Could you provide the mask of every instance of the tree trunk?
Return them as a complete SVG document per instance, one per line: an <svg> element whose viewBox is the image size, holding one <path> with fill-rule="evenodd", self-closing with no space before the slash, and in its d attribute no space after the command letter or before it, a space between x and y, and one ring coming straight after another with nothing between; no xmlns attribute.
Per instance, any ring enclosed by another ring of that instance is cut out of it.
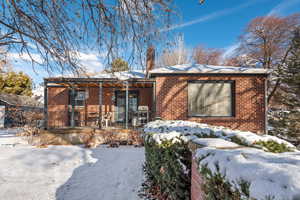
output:
<svg viewBox="0 0 300 200"><path fill-rule="evenodd" d="M277 80L274 87L269 95L268 94L267 103L269 104L277 89L280 84L281 80L280 82L280 79L277 79Z"/></svg>

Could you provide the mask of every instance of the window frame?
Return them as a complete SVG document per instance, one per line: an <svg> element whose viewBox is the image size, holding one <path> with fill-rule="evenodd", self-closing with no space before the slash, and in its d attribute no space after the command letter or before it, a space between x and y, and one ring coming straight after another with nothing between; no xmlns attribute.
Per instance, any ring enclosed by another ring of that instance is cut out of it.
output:
<svg viewBox="0 0 300 200"><path fill-rule="evenodd" d="M75 90L74 91L74 97L72 94L72 90L69 90L69 105L75 104L73 105L76 107L84 107L86 103L86 99L85 98L82 100L76 99L77 95L75 95L79 92L85 92L85 90L79 89ZM77 100L78 101L82 101L83 103L83 105L76 105ZM84 96L86 96L85 94Z"/></svg>
<svg viewBox="0 0 300 200"><path fill-rule="evenodd" d="M236 116L236 106L235 85L235 80L190 80L188 81L187 82L187 109L188 117L209 118L232 118ZM222 116L208 115L192 114L190 113L189 102L189 95L188 88L190 83L205 83L229 83L231 86L231 115Z"/></svg>

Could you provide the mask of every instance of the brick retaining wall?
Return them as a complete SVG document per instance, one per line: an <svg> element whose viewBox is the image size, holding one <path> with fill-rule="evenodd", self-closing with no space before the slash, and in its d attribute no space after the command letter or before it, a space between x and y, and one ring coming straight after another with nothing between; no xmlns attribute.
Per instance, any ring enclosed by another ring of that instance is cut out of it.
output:
<svg viewBox="0 0 300 200"><path fill-rule="evenodd" d="M192 159L192 163L191 182L191 200L205 200L204 195L205 195L203 189L202 191L201 185L204 184L204 180L198 170L198 165L195 159Z"/></svg>

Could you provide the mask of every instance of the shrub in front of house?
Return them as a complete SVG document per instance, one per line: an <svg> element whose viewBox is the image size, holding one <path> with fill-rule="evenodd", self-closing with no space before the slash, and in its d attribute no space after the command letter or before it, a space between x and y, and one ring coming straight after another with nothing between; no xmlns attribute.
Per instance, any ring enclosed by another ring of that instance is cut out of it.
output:
<svg viewBox="0 0 300 200"><path fill-rule="evenodd" d="M155 197L161 197L153 199L168 199L173 200L190 199L191 179L191 147L190 143L196 143L202 138L220 138L225 142L232 142L240 145L254 148L240 148L243 149L251 149L256 152L264 154L264 151L276 153L295 151L294 145L275 137L266 135L260 136L253 133L232 130L222 127L216 127L192 122L182 121L160 121L151 122L144 127L144 139L146 155L145 170L147 182L149 183L150 191L155 192ZM240 200L249 199L250 193L250 187L251 183L248 180L240 179L234 184L228 179L226 172L217 169L224 169L223 164L214 163L214 168L218 170L212 170L211 165L204 164L200 164L206 157L213 158L213 155L206 154L205 157L198 158L199 172L205 179L205 183L202 188L206 195L205 198L208 200ZM241 152L242 157L247 160L247 153ZM274 198L271 196L266 196L264 200ZM230 159L226 161L230 163Z"/></svg>
<svg viewBox="0 0 300 200"><path fill-rule="evenodd" d="M264 147L264 150L270 152L275 153L292 152L293 150L293 149L289 147L285 144L282 143L280 144L274 141L259 141L254 144Z"/></svg>
<svg viewBox="0 0 300 200"><path fill-rule="evenodd" d="M191 152L189 151L187 143L182 140L178 139L174 140L164 140L159 145L151 136L146 138L144 142L145 146L146 162L145 160L144 169L146 174L147 182L149 186L152 190L153 196L160 196L160 198L172 200L186 200L190 199L190 186Z"/></svg>
<svg viewBox="0 0 300 200"><path fill-rule="evenodd" d="M206 200L219 200L223 199L234 200L295 200L300 198L300 187L299 182L300 174L299 170L300 158L299 152L272 153L263 151L255 148L229 148L229 149L209 147L196 149L193 159L193 164L197 169L192 174L194 178L196 173L201 174L204 180L201 185L204 192L204 196Z"/></svg>

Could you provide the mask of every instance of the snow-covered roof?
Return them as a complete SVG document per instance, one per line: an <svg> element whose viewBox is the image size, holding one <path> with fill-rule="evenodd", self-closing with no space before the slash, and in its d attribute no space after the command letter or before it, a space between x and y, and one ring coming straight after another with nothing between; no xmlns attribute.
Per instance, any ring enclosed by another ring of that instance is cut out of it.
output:
<svg viewBox="0 0 300 200"><path fill-rule="evenodd" d="M78 75L70 74L59 75L57 76L51 77L48 79L55 78L91 78L110 79L126 80L131 79L143 79L147 76L145 76L145 72L141 70L131 70L129 71L125 71L110 73L112 72L101 72L89 74L82 74Z"/></svg>
<svg viewBox="0 0 300 200"><path fill-rule="evenodd" d="M94 78L115 78L120 80L137 79L141 79L145 78L145 74L144 71L140 70L133 70L129 71L125 71L112 73L100 73L94 76Z"/></svg>
<svg viewBox="0 0 300 200"><path fill-rule="evenodd" d="M211 65L193 64L183 64L181 65L169 66L157 68L149 71L149 75L153 77L158 74L202 74L200 73L207 74L268 74L269 70L261 68L240 67L226 66L215 66ZM122 80L137 79L142 79L146 78L145 70L132 70L128 71L124 71L111 73L112 72L102 72L90 74L85 74L77 76L70 74L66 74L62 76L50 77L53 78L91 78L114 79Z"/></svg>
<svg viewBox="0 0 300 200"><path fill-rule="evenodd" d="M195 64L181 64L183 65L168 66L154 69L149 72L151 75L160 74L193 74L193 73L197 74L201 73L206 74L268 74L269 72L267 69L259 68L242 67L226 66L215 66L211 65Z"/></svg>

